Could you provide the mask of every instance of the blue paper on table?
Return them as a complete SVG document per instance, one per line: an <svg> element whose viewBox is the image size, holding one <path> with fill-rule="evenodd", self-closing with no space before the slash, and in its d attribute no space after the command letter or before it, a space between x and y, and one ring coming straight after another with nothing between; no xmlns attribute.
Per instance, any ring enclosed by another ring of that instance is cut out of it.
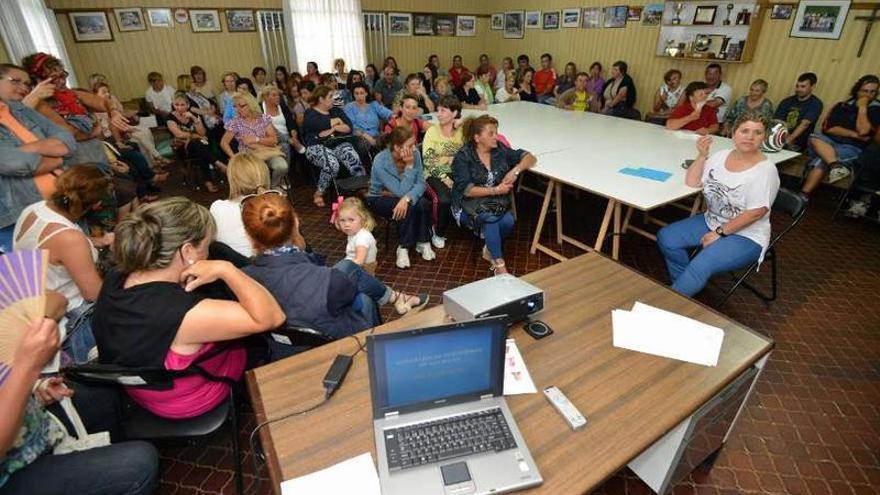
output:
<svg viewBox="0 0 880 495"><path fill-rule="evenodd" d="M661 182L664 182L672 176L672 173L644 167L636 168L627 167L620 170L618 172L628 175L645 178Z"/></svg>

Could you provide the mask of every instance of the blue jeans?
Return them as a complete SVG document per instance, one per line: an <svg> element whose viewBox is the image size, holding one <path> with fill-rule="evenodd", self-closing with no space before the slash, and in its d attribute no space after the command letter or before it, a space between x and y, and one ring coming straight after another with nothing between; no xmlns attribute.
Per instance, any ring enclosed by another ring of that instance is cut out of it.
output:
<svg viewBox="0 0 880 495"><path fill-rule="evenodd" d="M748 238L734 234L717 240L701 250L692 260L689 256L690 249L701 245L701 239L709 230L704 217L700 214L668 225L658 232L657 243L665 259L672 284L672 289L686 296L693 296L701 291L714 274L738 269L747 266L759 258L762 247Z"/></svg>
<svg viewBox="0 0 880 495"><path fill-rule="evenodd" d="M67 333L64 341L61 347L73 360L77 364L83 364L88 362L88 355L90 350L96 346L96 341L93 335L91 325L94 303L86 302L80 306L69 311L64 315L67 319L66 328Z"/></svg>
<svg viewBox="0 0 880 495"><path fill-rule="evenodd" d="M837 160L847 167L852 167L852 162L856 160L861 154L863 150L857 146L851 144L838 142L826 135L819 132L811 134L810 138L815 138L832 146L837 156ZM816 153L811 143L808 145L808 155L809 159L807 163L805 172L813 168L819 168L825 171L828 171L828 164L823 161Z"/></svg>
<svg viewBox="0 0 880 495"><path fill-rule="evenodd" d="M13 243L13 236L15 225L14 223L6 227L0 228L0 253L8 253L12 251Z"/></svg>
<svg viewBox="0 0 880 495"><path fill-rule="evenodd" d="M377 307L387 303L392 295L392 289L364 270L351 260L343 259L336 263L333 268L345 274L357 288L358 294L353 303L353 308L367 318L370 323L374 325L381 323Z"/></svg>
<svg viewBox="0 0 880 495"><path fill-rule="evenodd" d="M515 221L513 216L509 211L500 216L487 213L480 213L477 218L482 225L482 233L487 247L493 259L498 259L503 258L502 243L503 239L512 232ZM472 218L463 209L460 213L459 222L461 226L474 229L474 223Z"/></svg>

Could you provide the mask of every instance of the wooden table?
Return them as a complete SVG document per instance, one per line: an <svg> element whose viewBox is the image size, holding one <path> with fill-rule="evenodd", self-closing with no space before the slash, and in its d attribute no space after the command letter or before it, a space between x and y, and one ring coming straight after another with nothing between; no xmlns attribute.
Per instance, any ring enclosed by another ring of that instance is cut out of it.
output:
<svg viewBox="0 0 880 495"><path fill-rule="evenodd" d="M511 330L538 389L553 384L561 389L590 421L584 429L574 433L540 393L507 397L509 405L546 482L528 493L566 494L585 493L597 486L677 427L732 380L771 351L772 341L598 253L589 253L522 277L546 291L546 309L539 317L554 329L554 335L536 342L517 325ZM322 469L367 451L375 455L366 354L360 352L342 386L328 403L309 413L270 424L259 432L276 494L281 481ZM630 309L636 300L723 328L727 332L717 367L706 367L612 347L611 309ZM356 351L355 340L348 338L248 372L246 381L259 423L309 406L323 399L322 379L336 354ZM440 306L377 327L377 333L444 323L445 315Z"/></svg>

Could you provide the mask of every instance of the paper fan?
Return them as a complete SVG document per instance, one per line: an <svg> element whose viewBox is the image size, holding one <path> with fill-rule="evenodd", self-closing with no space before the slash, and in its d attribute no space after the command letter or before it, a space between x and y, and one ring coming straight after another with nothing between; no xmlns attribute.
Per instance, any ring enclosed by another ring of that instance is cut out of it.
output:
<svg viewBox="0 0 880 495"><path fill-rule="evenodd" d="M44 250L24 250L9 253L0 257L0 363L11 363L16 349L23 336L29 322L35 319L44 317L46 306L45 286L49 253Z"/></svg>

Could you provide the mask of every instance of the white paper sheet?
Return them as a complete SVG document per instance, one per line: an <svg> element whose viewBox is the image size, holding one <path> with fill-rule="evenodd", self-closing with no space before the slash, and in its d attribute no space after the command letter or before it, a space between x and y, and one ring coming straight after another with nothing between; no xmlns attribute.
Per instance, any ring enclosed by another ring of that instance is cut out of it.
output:
<svg viewBox="0 0 880 495"><path fill-rule="evenodd" d="M536 393L537 391L523 359L514 339L510 338L506 340L506 346L503 395L512 395Z"/></svg>
<svg viewBox="0 0 880 495"><path fill-rule="evenodd" d="M631 311L619 310L612 310L613 334L613 346L707 366L716 366L724 338L723 330L680 315L637 302Z"/></svg>
<svg viewBox="0 0 880 495"><path fill-rule="evenodd" d="M281 495L317 495L340 494L381 495L377 472L370 453L365 453L319 471L297 478L281 482Z"/></svg>

